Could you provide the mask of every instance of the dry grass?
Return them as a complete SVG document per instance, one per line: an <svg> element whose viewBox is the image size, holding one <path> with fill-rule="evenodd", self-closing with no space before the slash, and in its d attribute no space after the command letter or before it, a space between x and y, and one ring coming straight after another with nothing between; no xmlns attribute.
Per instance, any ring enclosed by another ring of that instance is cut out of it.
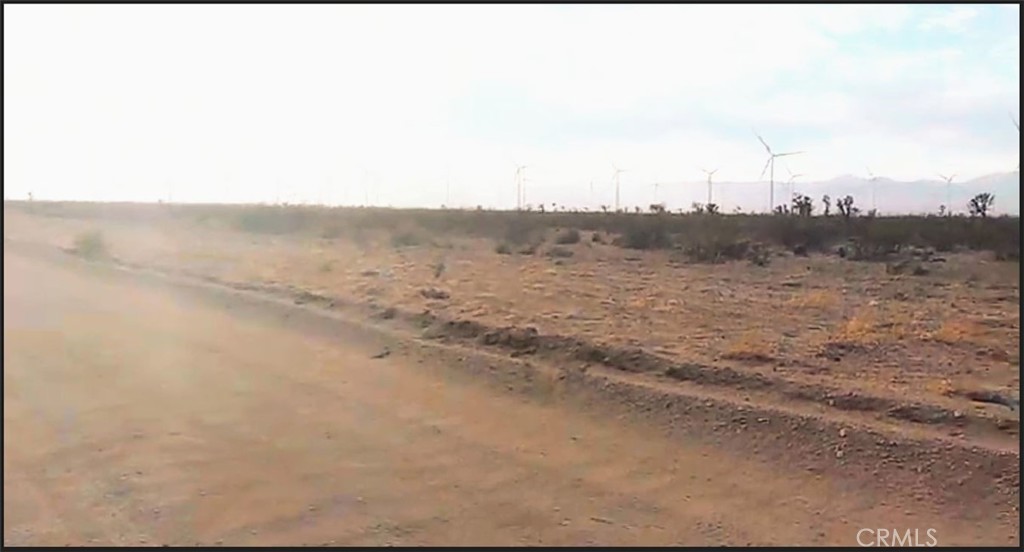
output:
<svg viewBox="0 0 1024 552"><path fill-rule="evenodd" d="M932 393L943 396L951 396L956 388L948 378L943 378L938 380L933 380L926 383L925 388Z"/></svg>
<svg viewBox="0 0 1024 552"><path fill-rule="evenodd" d="M769 362L778 358L779 351L777 341L768 334L760 330L753 330L741 333L736 339L730 341L726 344L722 358L734 360L764 362Z"/></svg>
<svg viewBox="0 0 1024 552"><path fill-rule="evenodd" d="M840 304L840 299L837 293L833 290L809 290L804 293L795 294L786 302L787 306L798 308L810 308L821 309L834 308Z"/></svg>
<svg viewBox="0 0 1024 552"><path fill-rule="evenodd" d="M934 340L944 343L953 345L965 343L978 343L982 341L984 337L984 330L977 324L969 320L960 318L946 320L935 331L930 333L929 337Z"/></svg>
<svg viewBox="0 0 1024 552"><path fill-rule="evenodd" d="M836 341L858 343L874 343L877 337L876 328L878 325L878 316L877 309L870 307L859 309L856 313L844 322L832 335L832 339Z"/></svg>
<svg viewBox="0 0 1024 552"><path fill-rule="evenodd" d="M880 306L876 304L858 309L851 318L847 318L832 335L831 339L835 341L867 345L896 342L911 339L919 339L928 334L923 329L922 316L918 313L906 311L890 305Z"/></svg>

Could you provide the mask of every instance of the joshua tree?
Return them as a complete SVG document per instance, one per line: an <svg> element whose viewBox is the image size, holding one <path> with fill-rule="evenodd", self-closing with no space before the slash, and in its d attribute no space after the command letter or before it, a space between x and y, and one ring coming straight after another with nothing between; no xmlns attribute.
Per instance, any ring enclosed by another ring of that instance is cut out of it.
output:
<svg viewBox="0 0 1024 552"><path fill-rule="evenodd" d="M608 213L610 208L608 205L601 205L600 208L603 213Z"/></svg>
<svg viewBox="0 0 1024 552"><path fill-rule="evenodd" d="M813 211L813 203L810 197L798 194L794 196L792 203L792 212L804 217L810 217Z"/></svg>
<svg viewBox="0 0 1024 552"><path fill-rule="evenodd" d="M970 200L968 204L968 208L971 216L987 217L988 212L994 204L994 195L986 192L984 193L980 193Z"/></svg>
<svg viewBox="0 0 1024 552"><path fill-rule="evenodd" d="M822 202L824 206L824 213L825 217L830 216L831 202L831 198L828 194L824 194L822 198Z"/></svg>
<svg viewBox="0 0 1024 552"><path fill-rule="evenodd" d="M665 204L661 203L662 204L651 204L649 207L650 213L661 214L666 212Z"/></svg>
<svg viewBox="0 0 1024 552"><path fill-rule="evenodd" d="M693 202L691 206L693 210L694 213L699 214L703 214L705 211L705 207L702 203L698 202Z"/></svg>
<svg viewBox="0 0 1024 552"><path fill-rule="evenodd" d="M714 203L708 203L705 207L706 213L710 215L715 215L719 214L720 210L718 205Z"/></svg>
<svg viewBox="0 0 1024 552"><path fill-rule="evenodd" d="M859 209L853 206L854 200L851 195L848 195L837 201L837 207L843 217L847 219L859 212Z"/></svg>

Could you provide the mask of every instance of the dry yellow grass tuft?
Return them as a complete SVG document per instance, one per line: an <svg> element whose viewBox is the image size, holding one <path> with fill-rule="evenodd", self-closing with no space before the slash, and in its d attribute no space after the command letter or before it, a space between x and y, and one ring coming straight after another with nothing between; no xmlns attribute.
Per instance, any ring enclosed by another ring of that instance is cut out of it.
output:
<svg viewBox="0 0 1024 552"><path fill-rule="evenodd" d="M723 353L722 357L727 359L753 361L768 362L776 359L779 353L777 342L763 332L754 330L742 333L741 335L727 344Z"/></svg>
<svg viewBox="0 0 1024 552"><path fill-rule="evenodd" d="M936 331L931 333L930 337L935 340L944 343L951 344L955 344L967 342L978 342L982 336L982 332L978 325L968 320L960 319L945 320Z"/></svg>
<svg viewBox="0 0 1024 552"><path fill-rule="evenodd" d="M909 338L920 338L926 335L921 329L920 314L906 311L891 307L879 308L873 306L860 309L834 332L831 339L838 341L867 344L905 340Z"/></svg>
<svg viewBox="0 0 1024 552"><path fill-rule="evenodd" d="M954 387L952 383L949 379L944 378L939 380L933 380L927 383L925 387L929 391L936 394L944 396L951 396L954 391Z"/></svg>
<svg viewBox="0 0 1024 552"><path fill-rule="evenodd" d="M868 343L876 341L877 336L875 329L878 323L878 315L876 309L872 308L861 308L854 315L844 322L842 326L833 335L833 340L860 343Z"/></svg>
<svg viewBox="0 0 1024 552"><path fill-rule="evenodd" d="M796 294L787 301L788 306L800 308L828 308L837 306L840 302L836 291L816 290L811 290L805 293Z"/></svg>

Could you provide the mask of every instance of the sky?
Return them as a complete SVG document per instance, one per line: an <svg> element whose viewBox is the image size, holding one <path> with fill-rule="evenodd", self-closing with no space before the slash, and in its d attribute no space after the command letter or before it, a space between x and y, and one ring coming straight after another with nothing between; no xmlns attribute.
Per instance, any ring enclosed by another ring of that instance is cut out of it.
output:
<svg viewBox="0 0 1024 552"><path fill-rule="evenodd" d="M621 168L622 205L704 197L704 169L718 168L715 180L755 183L747 209L767 209L766 153L753 132L759 132L776 152L805 151L777 161L776 180L787 179L789 170L808 181L871 172L901 181L956 173L958 181L1017 168L1020 138L1010 119L1019 118L1020 19L1019 4L961 5L154 5L134 5L4 5L4 192L6 198L69 199L112 201L271 202L508 208L516 205L515 166L525 164L526 202L594 207L614 203L613 165Z"/></svg>

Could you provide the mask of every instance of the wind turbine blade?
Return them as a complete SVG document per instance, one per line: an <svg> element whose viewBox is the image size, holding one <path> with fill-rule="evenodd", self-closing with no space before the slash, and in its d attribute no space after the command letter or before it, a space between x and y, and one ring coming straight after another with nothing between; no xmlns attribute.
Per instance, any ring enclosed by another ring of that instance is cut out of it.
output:
<svg viewBox="0 0 1024 552"><path fill-rule="evenodd" d="M802 151L796 151L794 152L789 152L777 154L776 153L776 157L786 156L800 154L805 153Z"/></svg>
<svg viewBox="0 0 1024 552"><path fill-rule="evenodd" d="M709 172L710 175L714 175L719 169L718 170L717 168Z"/></svg>
<svg viewBox="0 0 1024 552"><path fill-rule="evenodd" d="M773 158L774 157L769 157L765 165L759 178L759 180L762 179L770 164Z"/></svg>
<svg viewBox="0 0 1024 552"><path fill-rule="evenodd" d="M769 154L773 155L773 154L770 148L760 135L755 133L755 134L766 150Z"/></svg>
<svg viewBox="0 0 1024 552"><path fill-rule="evenodd" d="M1016 118L1011 113L1010 115L1012 123L1018 131L1018 133L1020 129L1019 124Z"/></svg>

